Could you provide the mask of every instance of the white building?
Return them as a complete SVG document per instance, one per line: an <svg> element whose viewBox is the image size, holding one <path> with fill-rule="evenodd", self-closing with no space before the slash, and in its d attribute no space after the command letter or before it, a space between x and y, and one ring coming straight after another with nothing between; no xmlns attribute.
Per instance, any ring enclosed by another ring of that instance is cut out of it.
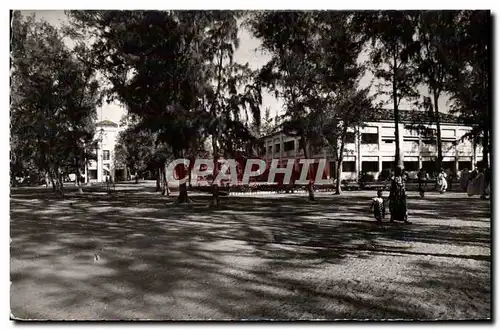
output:
<svg viewBox="0 0 500 330"><path fill-rule="evenodd" d="M376 180L382 170L393 168L395 153L395 134L392 110L378 110L377 118L365 123L363 127L350 130L344 150L341 180L357 180L359 172L364 172L374 175ZM418 113L411 111L401 110L399 129L400 150L403 156L405 170L413 177L420 168L425 168L429 174L435 170L437 151L436 140L409 128L409 124L419 120L423 123L428 119L426 112ZM442 167L458 174L465 168L472 169L478 161L482 161L482 150L480 146L473 146L469 140L459 141L472 128L459 123L456 117L441 113L441 129L443 160ZM276 133L262 138L265 150L263 157L267 161L280 158L284 166L289 158L299 159L304 157L303 152L299 145L299 138L288 136L281 132ZM330 162L325 171L328 178L335 177L335 156L325 148L320 153L309 157L316 159L325 158ZM436 131L435 125L424 125L431 130Z"/></svg>
<svg viewBox="0 0 500 330"><path fill-rule="evenodd" d="M97 160L90 160L88 165L88 177L90 182L105 182L106 178L115 180L117 175L117 171L122 171L124 170L115 168L114 160L115 146L118 139L118 135L121 130L119 125L109 120L104 120L96 123L96 131L95 140L98 141L96 150ZM87 176L86 172L84 176Z"/></svg>

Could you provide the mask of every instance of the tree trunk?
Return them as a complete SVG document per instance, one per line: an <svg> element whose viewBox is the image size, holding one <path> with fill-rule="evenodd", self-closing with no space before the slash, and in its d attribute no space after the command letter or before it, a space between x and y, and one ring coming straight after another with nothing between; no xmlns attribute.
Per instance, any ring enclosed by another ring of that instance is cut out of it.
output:
<svg viewBox="0 0 500 330"><path fill-rule="evenodd" d="M76 159L75 170L75 176L76 174L75 181L76 181L75 184L76 185L78 194L83 194L83 190L81 186L81 176L78 159Z"/></svg>
<svg viewBox="0 0 500 330"><path fill-rule="evenodd" d="M179 184L179 194L177 199L177 203L189 203L190 201L188 196L187 183L184 181L183 183ZM186 168L184 164L181 164L180 178L184 179L186 174ZM183 158L183 156L181 153L180 157L176 157L179 158Z"/></svg>
<svg viewBox="0 0 500 330"><path fill-rule="evenodd" d="M314 183L312 179L310 179L309 178L309 183L307 184L306 189L308 192L308 197L310 201L315 201L314 190ZM305 138L306 137L302 137L303 141L303 150L305 159L309 159L308 144ZM309 166L308 170L308 174L310 178L312 178L311 170L311 166Z"/></svg>
<svg viewBox="0 0 500 330"><path fill-rule="evenodd" d="M220 205L219 191L219 187L218 183L214 182L218 174L218 153L217 138L215 134L212 135L213 160L214 166L213 164L213 169L212 176L213 174L212 189L212 202L211 204L216 206L219 207Z"/></svg>
<svg viewBox="0 0 500 330"><path fill-rule="evenodd" d="M64 197L64 190L63 179L63 175L62 173L58 173L58 183L59 181L58 187L58 191L61 195L61 197Z"/></svg>
<svg viewBox="0 0 500 330"><path fill-rule="evenodd" d="M179 185L179 193L178 200L177 198L178 203L189 203L188 193L187 188L187 184L185 183L183 183Z"/></svg>
<svg viewBox="0 0 500 330"><path fill-rule="evenodd" d="M164 196L166 195L167 197L170 196L170 191L168 187L167 172L167 165L166 163L162 166L162 170L161 174L162 180L161 184L162 188L162 195Z"/></svg>
<svg viewBox="0 0 500 330"><path fill-rule="evenodd" d="M342 194L341 181L342 166L343 160L343 155L345 143L345 141L347 133L347 125L346 125L343 132L341 139L340 151L339 149L336 155L337 157L336 164L337 168L336 169L336 174L337 178L335 194L338 195Z"/></svg>
<svg viewBox="0 0 500 330"><path fill-rule="evenodd" d="M80 171L81 170L77 169L76 174L76 179L77 191L79 194L83 194L83 190L81 184L81 178Z"/></svg>
<svg viewBox="0 0 500 330"><path fill-rule="evenodd" d="M488 159L489 153L489 138L490 140L489 133L489 129L487 125L483 128L483 132L482 149L483 159L481 163L482 167L485 169L489 167L489 163Z"/></svg>
<svg viewBox="0 0 500 330"><path fill-rule="evenodd" d="M156 186L156 190L154 191L158 192L161 191L162 175L161 167L159 167L157 171Z"/></svg>
<svg viewBox="0 0 500 330"><path fill-rule="evenodd" d="M342 164L343 163L342 159L339 159L336 163L337 168L336 169L336 174L337 178L335 190L335 194L338 195L342 194L341 182Z"/></svg>
<svg viewBox="0 0 500 330"><path fill-rule="evenodd" d="M436 134L437 142L436 140L438 150L438 154L436 166L439 172L442 167L442 163L443 159L441 135L440 120L439 105L438 107L439 94L436 92L433 93L434 101L435 120L436 122Z"/></svg>
<svg viewBox="0 0 500 330"><path fill-rule="evenodd" d="M52 186L53 193L54 192L58 191L57 190L57 185L55 181L54 176L52 173L52 171L49 171L49 175Z"/></svg>
<svg viewBox="0 0 500 330"><path fill-rule="evenodd" d="M89 182L89 174L88 165L88 161L89 160L85 159L85 172L86 174L85 179L85 183L88 184Z"/></svg>
<svg viewBox="0 0 500 330"><path fill-rule="evenodd" d="M400 149L399 128L399 111L398 107L397 86L397 57L395 54L394 58L393 69L393 82L392 80L393 85L392 96L393 94L394 112L395 134L395 166L403 166L403 161L401 155Z"/></svg>

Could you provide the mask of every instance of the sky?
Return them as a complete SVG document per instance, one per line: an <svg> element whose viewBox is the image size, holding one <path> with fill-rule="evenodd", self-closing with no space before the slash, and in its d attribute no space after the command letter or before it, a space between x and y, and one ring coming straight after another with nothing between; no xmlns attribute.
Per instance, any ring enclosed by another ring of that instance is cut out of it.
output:
<svg viewBox="0 0 500 330"><path fill-rule="evenodd" d="M248 63L252 69L257 69L265 65L271 57L259 50L260 45L260 41L252 36L249 31L242 27L239 30L238 36L240 40L240 45L234 55L234 60L242 64ZM98 120L108 119L118 123L125 112L125 108L116 102L109 104L104 103L103 107L97 110ZM67 20L63 10L38 10L36 11L23 11L23 14L28 15L35 12L37 18L42 19L55 26L59 26ZM261 110L261 115L263 118L266 107L269 107L272 118L277 114L283 114L283 103L273 95L267 92L263 92L263 102ZM360 87L364 88L374 81L371 90L372 95L376 92L375 84L378 82L373 80L373 75L369 72L360 80ZM440 98L440 111L447 112L448 107L447 102L447 97L445 96ZM411 105L403 100L400 106L401 109L409 109ZM422 95L427 95L426 88L420 88L419 90ZM367 55L361 54L360 59L361 61L365 60ZM383 100L383 98L379 98L375 101ZM392 107L391 103L386 107Z"/></svg>

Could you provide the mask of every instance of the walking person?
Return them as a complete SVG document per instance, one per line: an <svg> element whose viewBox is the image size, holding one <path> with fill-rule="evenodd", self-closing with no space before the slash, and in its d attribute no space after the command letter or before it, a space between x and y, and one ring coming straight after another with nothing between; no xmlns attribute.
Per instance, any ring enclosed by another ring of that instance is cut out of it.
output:
<svg viewBox="0 0 500 330"><path fill-rule="evenodd" d="M447 191L448 185L447 180L447 176L443 168L438 175L437 180L438 189L441 194L442 194Z"/></svg>
<svg viewBox="0 0 500 330"><path fill-rule="evenodd" d="M425 196L425 192L427 185L427 174L424 168L421 168L418 173L417 176L418 176L419 192L421 197L423 197Z"/></svg>
<svg viewBox="0 0 500 330"><path fill-rule="evenodd" d="M389 198L390 220L391 224L395 221L403 221L408 224L412 223L407 220L407 199L404 179L403 174L403 169L401 166L397 166L395 171L394 176L391 181L391 185Z"/></svg>

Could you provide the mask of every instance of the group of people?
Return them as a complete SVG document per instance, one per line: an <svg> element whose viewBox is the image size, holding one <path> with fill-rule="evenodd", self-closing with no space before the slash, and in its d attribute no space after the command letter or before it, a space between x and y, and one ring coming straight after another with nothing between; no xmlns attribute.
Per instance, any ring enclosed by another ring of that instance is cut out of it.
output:
<svg viewBox="0 0 500 330"><path fill-rule="evenodd" d="M445 193L448 189L448 182L451 188L452 177L451 173L447 173L444 169L441 169L437 176L436 184L436 188L441 194ZM427 183L430 179L428 174L425 169L421 168L417 175L419 187L418 189L421 197L424 197L427 189Z"/></svg>
<svg viewBox="0 0 500 330"><path fill-rule="evenodd" d="M402 167L398 166L395 171L391 179L391 182L389 198L390 222L393 223L396 221L402 221L407 224L411 224L408 218L405 181L406 181ZM383 190L379 189L377 192L377 197L373 198L371 206L375 218L378 223L381 223L383 218L385 218L385 212L386 206L385 200L383 197Z"/></svg>
<svg viewBox="0 0 500 330"><path fill-rule="evenodd" d="M403 168L398 165L391 179L389 198L390 222L398 221L402 221L407 224L412 224L408 219L407 199L405 183L406 179ZM490 169L479 168L476 172L469 172L466 168L462 173L462 178L466 178L461 183L461 187L466 191L469 196L480 194L482 199L486 199L489 192L491 173ZM385 215L386 203L383 197L383 189L378 189L376 197L372 199L371 208L377 223L381 223ZM442 168L436 179L437 189L440 193L446 192L448 188L448 181L452 177ZM419 192L421 197L424 197L429 177L424 169L420 169L417 176L419 185Z"/></svg>
<svg viewBox="0 0 500 330"><path fill-rule="evenodd" d="M491 169L489 168L485 169L480 167L476 170L471 171L465 170L461 178L460 187L462 191L467 192L468 196L479 195L481 199L487 199L487 196L490 195L491 175Z"/></svg>

